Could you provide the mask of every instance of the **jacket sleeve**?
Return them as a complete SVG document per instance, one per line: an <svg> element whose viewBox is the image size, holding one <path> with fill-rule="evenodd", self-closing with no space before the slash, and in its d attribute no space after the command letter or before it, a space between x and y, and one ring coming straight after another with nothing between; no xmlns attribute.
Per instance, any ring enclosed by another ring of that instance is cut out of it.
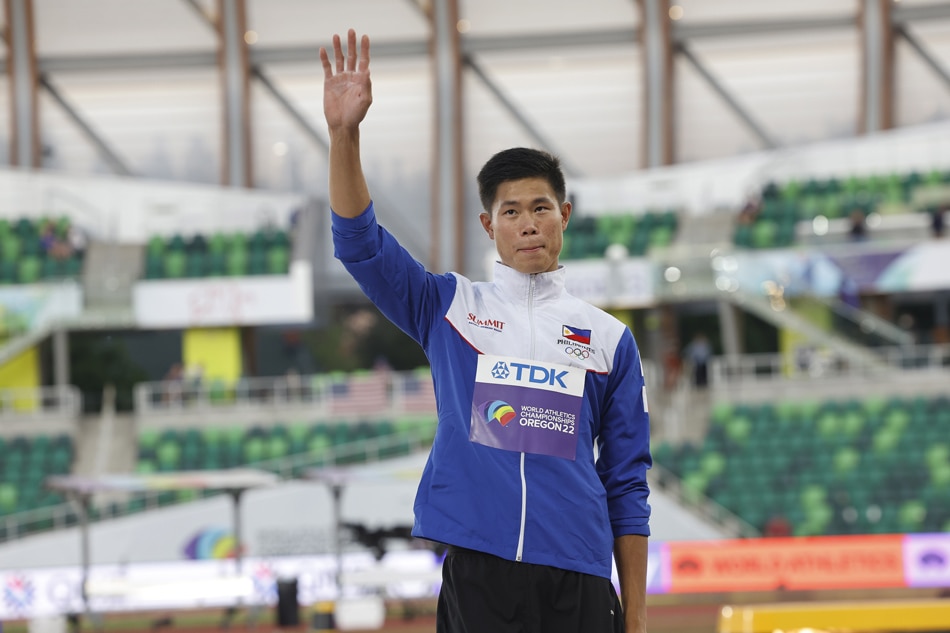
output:
<svg viewBox="0 0 950 633"><path fill-rule="evenodd" d="M607 493L608 510L614 537L632 534L648 536L650 511L646 473L652 465L649 442L649 418L645 386L639 353L630 330L625 328L617 349L605 396L598 442L599 454L596 468Z"/></svg>
<svg viewBox="0 0 950 633"><path fill-rule="evenodd" d="M401 246L392 235L377 223L372 202L361 215L351 219L332 213L332 231L335 255L354 278L368 298L380 309L383 314L418 343L426 348L429 334L435 324L440 323L453 299L457 281L453 274L437 275L430 273Z"/></svg>

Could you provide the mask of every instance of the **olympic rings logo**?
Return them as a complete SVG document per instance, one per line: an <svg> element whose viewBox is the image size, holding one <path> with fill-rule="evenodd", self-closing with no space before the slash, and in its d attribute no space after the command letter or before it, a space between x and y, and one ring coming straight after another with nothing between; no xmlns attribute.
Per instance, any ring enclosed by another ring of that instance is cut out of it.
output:
<svg viewBox="0 0 950 633"><path fill-rule="evenodd" d="M564 350L566 354L571 355L579 359L584 360L588 359L590 356L590 351L577 347L565 347Z"/></svg>

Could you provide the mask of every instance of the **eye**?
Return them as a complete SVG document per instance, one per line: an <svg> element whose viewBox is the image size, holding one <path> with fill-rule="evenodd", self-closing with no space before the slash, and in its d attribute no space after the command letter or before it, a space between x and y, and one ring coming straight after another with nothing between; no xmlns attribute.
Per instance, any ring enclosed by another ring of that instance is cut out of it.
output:
<svg viewBox="0 0 950 633"><path fill-rule="evenodd" d="M503 210L501 215L507 215L512 216L510 215L514 215L518 212L515 209L511 208Z"/></svg>
<svg viewBox="0 0 950 633"><path fill-rule="evenodd" d="M539 206L534 210L537 212L544 212L549 210L549 208L545 206Z"/></svg>

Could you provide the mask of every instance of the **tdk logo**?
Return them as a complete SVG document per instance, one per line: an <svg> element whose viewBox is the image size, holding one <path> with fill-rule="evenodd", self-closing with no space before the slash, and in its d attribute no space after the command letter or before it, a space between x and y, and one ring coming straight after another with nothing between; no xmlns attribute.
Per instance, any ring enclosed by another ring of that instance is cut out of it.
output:
<svg viewBox="0 0 950 633"><path fill-rule="evenodd" d="M503 361L498 361L492 369L491 374L493 378L500 379L506 379L509 377L510 373L507 363Z"/></svg>
<svg viewBox="0 0 950 633"><path fill-rule="evenodd" d="M569 372L563 370L559 372L554 369L521 363L511 362L510 367L514 369L514 380L518 382L526 382L537 384L546 384L552 386L556 384L565 389L568 389L563 379ZM504 367L504 376L494 374L504 363L498 362L492 372L494 378L507 378L510 374L508 366Z"/></svg>

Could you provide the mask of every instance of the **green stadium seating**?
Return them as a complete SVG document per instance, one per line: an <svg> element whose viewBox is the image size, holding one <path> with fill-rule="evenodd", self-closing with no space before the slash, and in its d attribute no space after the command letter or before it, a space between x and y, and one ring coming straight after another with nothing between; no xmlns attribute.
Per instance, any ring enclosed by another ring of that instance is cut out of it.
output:
<svg viewBox="0 0 950 633"><path fill-rule="evenodd" d="M21 258L19 262L19 279L20 283L29 284L38 282L40 280L42 268L42 261L37 255L33 254Z"/></svg>
<svg viewBox="0 0 950 633"><path fill-rule="evenodd" d="M163 269L164 277L168 279L177 279L182 278L186 275L187 257L183 250L175 249L167 250L164 256L164 262Z"/></svg>
<svg viewBox="0 0 950 633"><path fill-rule="evenodd" d="M67 436L54 436L37 435L32 437L17 437L0 442L0 515L30 510L62 502L62 497L45 489L45 478L53 474L66 474L70 472L73 456L73 441Z"/></svg>
<svg viewBox="0 0 950 633"><path fill-rule="evenodd" d="M271 232L257 231L252 234L215 232L209 236L195 235L187 240L178 234L167 240L155 235L148 240L145 251L144 279L173 279L274 274L285 275L289 269L290 252L289 248L290 240L286 232L280 231Z"/></svg>
<svg viewBox="0 0 950 633"><path fill-rule="evenodd" d="M687 499L707 495L761 530L772 516L780 514L791 522L796 535L940 531L950 518L950 442L947 438L947 427L935 423L946 415L946 398L883 399L873 396L866 401L780 402L770 405L715 405L711 408L709 430L701 443L653 446L654 461L679 477Z"/></svg>
<svg viewBox="0 0 950 633"><path fill-rule="evenodd" d="M267 273L273 275L286 274L289 266L289 251L286 247L280 246L272 246L267 253Z"/></svg>
<svg viewBox="0 0 950 633"><path fill-rule="evenodd" d="M929 205L918 194L947 184L946 175L938 169L922 176L919 172L852 175L840 181L836 179L799 181L793 179L782 184L768 183L762 188L760 212L750 227L737 224L733 236L734 245L744 248L769 248L789 246L795 241L794 221L809 221L820 215L830 219L846 217L856 208L866 215L874 212L882 215L923 212L929 212ZM773 233L772 229L763 229L757 240L758 225L763 223L775 223L778 228Z"/></svg>

